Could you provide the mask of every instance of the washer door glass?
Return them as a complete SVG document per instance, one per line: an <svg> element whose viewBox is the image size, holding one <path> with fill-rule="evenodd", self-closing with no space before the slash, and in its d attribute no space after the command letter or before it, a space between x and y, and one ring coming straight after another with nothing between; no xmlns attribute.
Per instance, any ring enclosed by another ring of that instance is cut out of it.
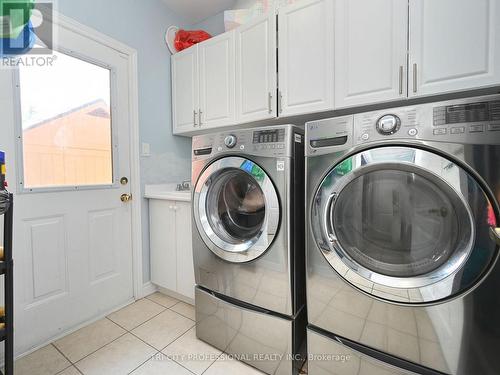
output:
<svg viewBox="0 0 500 375"><path fill-rule="evenodd" d="M374 296L399 303L428 303L451 297L467 291L481 280L497 256L498 248L490 236L491 229L497 226L492 202L473 175L459 165L431 151L410 147L379 147L360 152L344 160L332 168L322 181L315 195L310 216L312 230L318 247L326 259L339 275L358 288Z"/></svg>
<svg viewBox="0 0 500 375"><path fill-rule="evenodd" d="M227 169L219 174L210 188L208 192L207 203L207 211L210 224L212 228L220 238L224 239L227 243L236 244L244 243L258 236L262 230L265 219L265 195L254 177L239 169Z"/></svg>
<svg viewBox="0 0 500 375"><path fill-rule="evenodd" d="M204 242L214 254L227 261L239 263L253 260L264 254L271 244L277 232L280 219L280 214L278 197L272 181L261 167L253 161L239 157L227 157L215 161L202 172L195 186L194 199L194 216L198 231Z"/></svg>

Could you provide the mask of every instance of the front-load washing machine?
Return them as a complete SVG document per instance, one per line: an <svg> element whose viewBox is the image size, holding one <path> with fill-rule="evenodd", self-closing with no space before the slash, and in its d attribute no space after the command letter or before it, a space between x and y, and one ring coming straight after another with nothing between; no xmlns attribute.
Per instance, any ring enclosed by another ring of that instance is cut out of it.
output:
<svg viewBox="0 0 500 375"><path fill-rule="evenodd" d="M309 374L432 374L439 373L463 375L478 374L500 374L500 265L497 261L500 241L500 96L496 95L390 109L312 122L306 125L306 154L307 228L306 235Z"/></svg>
<svg viewBox="0 0 500 375"><path fill-rule="evenodd" d="M197 331L197 337L269 374L296 374L304 358L306 330L305 285L304 206L304 157L303 130L290 124L252 129L229 131L193 137L193 244L196 286L195 294Z"/></svg>

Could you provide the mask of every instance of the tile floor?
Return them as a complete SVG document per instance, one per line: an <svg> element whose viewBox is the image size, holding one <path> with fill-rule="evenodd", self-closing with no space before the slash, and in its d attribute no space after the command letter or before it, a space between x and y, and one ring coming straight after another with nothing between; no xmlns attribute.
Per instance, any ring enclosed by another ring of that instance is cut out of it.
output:
<svg viewBox="0 0 500 375"><path fill-rule="evenodd" d="M128 306L92 324L54 342L19 360L15 364L16 375L154 375L220 375L224 374L241 375L257 375L262 373L251 367L231 359L227 355L197 339L195 333L195 314L193 306L159 293L155 293Z"/></svg>

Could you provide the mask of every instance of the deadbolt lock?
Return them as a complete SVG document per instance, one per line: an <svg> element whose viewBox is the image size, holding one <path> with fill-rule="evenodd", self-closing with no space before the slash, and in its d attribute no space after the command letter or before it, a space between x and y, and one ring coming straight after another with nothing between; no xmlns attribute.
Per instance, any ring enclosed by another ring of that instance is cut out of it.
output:
<svg viewBox="0 0 500 375"><path fill-rule="evenodd" d="M128 178L126 177L122 177L120 180L120 184L123 185L127 185L128 183Z"/></svg>

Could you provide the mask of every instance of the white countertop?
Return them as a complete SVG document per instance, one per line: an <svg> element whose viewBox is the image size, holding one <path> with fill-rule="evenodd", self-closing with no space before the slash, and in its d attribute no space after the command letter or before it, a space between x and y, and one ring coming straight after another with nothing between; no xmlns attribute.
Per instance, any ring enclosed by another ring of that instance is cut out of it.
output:
<svg viewBox="0 0 500 375"><path fill-rule="evenodd" d="M162 184L160 185L145 185L145 198L150 199L155 199L175 201L191 202L191 191L175 191L177 184Z"/></svg>

